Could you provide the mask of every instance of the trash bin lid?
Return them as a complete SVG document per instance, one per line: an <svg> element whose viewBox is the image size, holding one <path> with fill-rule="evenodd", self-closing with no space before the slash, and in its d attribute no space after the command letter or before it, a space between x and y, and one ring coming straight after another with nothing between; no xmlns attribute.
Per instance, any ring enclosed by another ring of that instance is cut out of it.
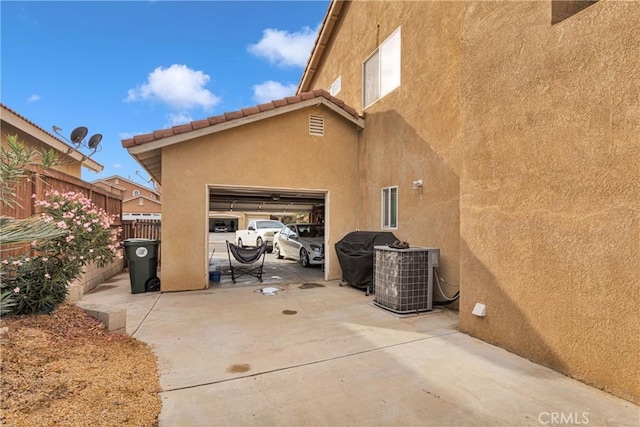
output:
<svg viewBox="0 0 640 427"><path fill-rule="evenodd" d="M156 239L135 238L132 238L124 240L124 245L126 246L130 246L142 244L152 244L159 243L160 241Z"/></svg>

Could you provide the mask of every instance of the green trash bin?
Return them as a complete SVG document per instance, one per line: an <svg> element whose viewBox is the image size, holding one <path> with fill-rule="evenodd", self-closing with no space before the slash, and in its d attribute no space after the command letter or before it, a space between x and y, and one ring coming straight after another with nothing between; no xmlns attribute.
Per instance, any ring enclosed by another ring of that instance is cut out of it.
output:
<svg viewBox="0 0 640 427"><path fill-rule="evenodd" d="M131 292L134 294L160 290L160 280L157 276L158 252L160 241L153 239L141 239L128 239L124 241L125 256L129 267L129 271L131 286Z"/></svg>

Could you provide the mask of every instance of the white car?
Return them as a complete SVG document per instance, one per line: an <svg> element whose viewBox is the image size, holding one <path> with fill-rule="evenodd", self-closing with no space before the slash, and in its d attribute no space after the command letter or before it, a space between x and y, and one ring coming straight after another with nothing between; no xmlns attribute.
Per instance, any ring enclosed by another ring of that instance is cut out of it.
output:
<svg viewBox="0 0 640 427"><path fill-rule="evenodd" d="M236 230L236 245L243 247L259 247L266 243L267 251L270 254L273 250L273 238L274 234L283 228L284 224L278 220L257 219L250 221L246 230Z"/></svg>
<svg viewBox="0 0 640 427"><path fill-rule="evenodd" d="M299 260L303 267L307 267L324 263L324 224L319 224L296 223L288 225L275 234L273 243L275 255L278 259L287 258Z"/></svg>

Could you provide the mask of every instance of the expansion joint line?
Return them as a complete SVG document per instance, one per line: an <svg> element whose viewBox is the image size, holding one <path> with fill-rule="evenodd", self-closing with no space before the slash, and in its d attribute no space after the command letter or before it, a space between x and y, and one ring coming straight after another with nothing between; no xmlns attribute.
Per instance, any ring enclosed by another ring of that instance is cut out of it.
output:
<svg viewBox="0 0 640 427"><path fill-rule="evenodd" d="M169 392L192 389L212 385L219 384L246 378L258 377L264 375L298 368L342 359L350 357L374 352L417 342L443 337L450 335L458 334L461 332L455 331L435 336L416 339L380 347L370 349L333 357L325 359L308 362L290 366L242 376L220 380L186 386L172 388L160 391L160 394Z"/></svg>
<svg viewBox="0 0 640 427"><path fill-rule="evenodd" d="M153 310L158 302L162 295L162 293L161 292L155 300L152 306L141 321L140 322L135 330L131 335L131 337L135 337L134 336L150 314Z"/></svg>

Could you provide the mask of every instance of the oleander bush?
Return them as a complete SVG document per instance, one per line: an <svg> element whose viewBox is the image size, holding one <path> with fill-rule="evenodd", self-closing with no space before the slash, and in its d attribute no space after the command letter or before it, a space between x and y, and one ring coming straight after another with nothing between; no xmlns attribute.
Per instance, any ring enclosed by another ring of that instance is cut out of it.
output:
<svg viewBox="0 0 640 427"><path fill-rule="evenodd" d="M120 229L113 229L113 218L97 207L81 193L50 191L45 194L45 199L35 203L41 208L40 219L46 223L51 224L63 232L56 237L32 241L30 253L2 260L2 282L0 286L0 295L2 306L0 314L32 314L49 313L65 300L68 294L69 285L81 276L83 267L94 263L100 268L109 264L122 255L118 253Z"/></svg>

